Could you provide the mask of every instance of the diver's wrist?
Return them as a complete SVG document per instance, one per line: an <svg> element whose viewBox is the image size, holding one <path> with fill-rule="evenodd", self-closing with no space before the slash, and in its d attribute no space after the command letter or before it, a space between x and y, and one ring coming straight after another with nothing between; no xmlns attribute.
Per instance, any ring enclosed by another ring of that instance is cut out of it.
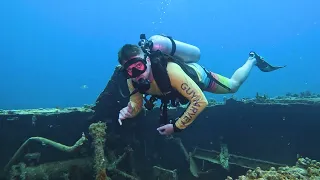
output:
<svg viewBox="0 0 320 180"><path fill-rule="evenodd" d="M172 124L174 125L173 126L174 132L181 132L183 130L181 129L176 126L176 122Z"/></svg>

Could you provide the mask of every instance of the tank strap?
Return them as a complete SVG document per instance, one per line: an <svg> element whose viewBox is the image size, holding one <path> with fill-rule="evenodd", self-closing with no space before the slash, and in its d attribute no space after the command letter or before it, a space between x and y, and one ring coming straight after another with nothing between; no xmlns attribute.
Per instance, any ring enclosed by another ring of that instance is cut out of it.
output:
<svg viewBox="0 0 320 180"><path fill-rule="evenodd" d="M176 44L172 37L171 36L161 35L162 36L167 37L169 40L170 38L170 40L172 44L172 49L170 55L173 56L174 56L174 55L176 51Z"/></svg>

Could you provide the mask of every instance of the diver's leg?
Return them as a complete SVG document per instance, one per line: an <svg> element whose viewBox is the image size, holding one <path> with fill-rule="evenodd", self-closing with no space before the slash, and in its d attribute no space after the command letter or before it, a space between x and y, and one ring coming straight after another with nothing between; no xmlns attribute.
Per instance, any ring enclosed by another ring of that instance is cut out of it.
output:
<svg viewBox="0 0 320 180"><path fill-rule="evenodd" d="M230 79L221 75L211 72L210 71L208 76L212 75L210 76L212 77L207 77L212 80L210 82L205 90L206 91L218 94L222 94L233 93L237 92L240 87L247 78L253 66L256 65L256 58L252 55L250 53L250 56L244 65L237 69L234 73Z"/></svg>
<svg viewBox="0 0 320 180"><path fill-rule="evenodd" d="M237 69L232 76L230 80L231 82L231 90L232 92L236 92L247 78L249 75L253 66L256 65L256 59L257 58L250 56L244 65Z"/></svg>

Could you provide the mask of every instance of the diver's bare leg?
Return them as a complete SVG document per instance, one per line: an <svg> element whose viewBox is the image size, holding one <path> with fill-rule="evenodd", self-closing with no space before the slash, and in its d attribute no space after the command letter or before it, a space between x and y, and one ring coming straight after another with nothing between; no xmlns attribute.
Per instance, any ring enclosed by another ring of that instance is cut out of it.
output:
<svg viewBox="0 0 320 180"><path fill-rule="evenodd" d="M249 57L245 64L235 71L230 80L231 82L231 91L232 93L237 92L240 87L247 78L249 75L251 71L252 67L256 65L256 58L254 57Z"/></svg>

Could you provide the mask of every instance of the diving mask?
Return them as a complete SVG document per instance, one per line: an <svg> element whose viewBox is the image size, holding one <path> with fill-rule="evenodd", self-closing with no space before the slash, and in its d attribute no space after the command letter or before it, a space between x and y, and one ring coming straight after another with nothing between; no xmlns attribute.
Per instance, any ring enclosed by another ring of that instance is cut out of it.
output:
<svg viewBox="0 0 320 180"><path fill-rule="evenodd" d="M147 66L146 65L147 63L145 58L136 57L136 58L131 59L126 62L123 66L124 69L123 70L127 78L134 78L138 77L142 74L147 70Z"/></svg>

